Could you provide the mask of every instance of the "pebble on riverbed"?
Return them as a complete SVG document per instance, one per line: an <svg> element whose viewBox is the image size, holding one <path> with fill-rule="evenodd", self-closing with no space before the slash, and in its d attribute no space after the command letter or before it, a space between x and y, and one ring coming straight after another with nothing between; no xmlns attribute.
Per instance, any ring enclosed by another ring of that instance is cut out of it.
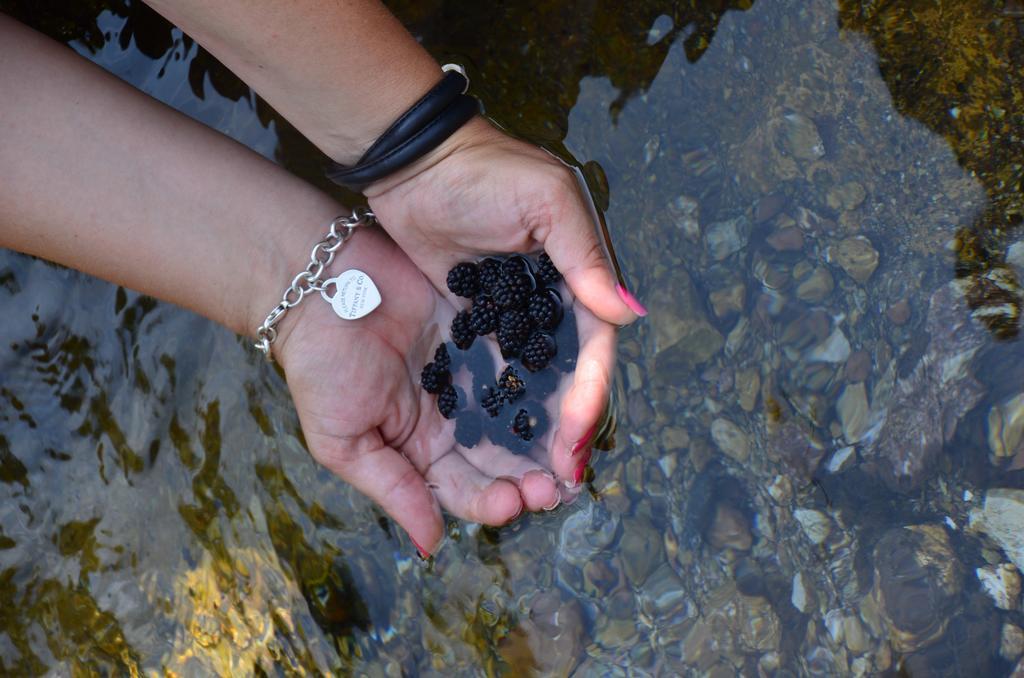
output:
<svg viewBox="0 0 1024 678"><path fill-rule="evenodd" d="M865 460L874 463L875 473L893 489L906 491L920 486L946 442L953 437L960 419L977 404L985 392L972 373L971 360L989 336L980 324L972 318L958 282L954 281L942 286L931 295L925 329L929 343L913 367L898 375L892 366L885 376L887 390L891 389L877 436L860 451Z"/></svg>
<svg viewBox="0 0 1024 678"><path fill-rule="evenodd" d="M997 608L1005 610L1014 610L1018 608L1021 594L1021 577L1016 567L1008 563L1002 563L998 565L979 567L975 571L982 588L992 599Z"/></svg>
<svg viewBox="0 0 1024 678"><path fill-rule="evenodd" d="M1024 531L1021 527L1024 523L1024 490L1012 488L995 488L987 492L982 506L971 511L969 527L972 531L984 533L993 539L1003 550L1019 571L1024 567Z"/></svg>
<svg viewBox="0 0 1024 678"><path fill-rule="evenodd" d="M859 235L846 238L829 248L826 254L828 260L836 264L854 280L858 283L865 284L877 268L879 261L879 253L868 238Z"/></svg>
<svg viewBox="0 0 1024 678"><path fill-rule="evenodd" d="M873 595L883 615L894 648L900 652L913 652L930 644L942 636L958 604L961 587L960 564L951 548L945 526L931 524L894 528L886 532L874 548L875 580Z"/></svg>
<svg viewBox="0 0 1024 678"><path fill-rule="evenodd" d="M988 430L987 437L989 447L993 461L998 463L1019 456L1024 449L1024 394L1019 394L994 405L990 410L987 423Z"/></svg>

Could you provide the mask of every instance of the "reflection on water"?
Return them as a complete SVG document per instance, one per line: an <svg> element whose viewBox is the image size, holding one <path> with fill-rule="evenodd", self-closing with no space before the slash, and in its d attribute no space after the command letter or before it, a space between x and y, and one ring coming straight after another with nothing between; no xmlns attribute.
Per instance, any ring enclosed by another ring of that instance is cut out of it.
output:
<svg viewBox="0 0 1024 678"><path fill-rule="evenodd" d="M394 3L395 10L435 55L467 61L490 114L512 130L583 162L607 214L620 256L652 314L621 336L618 447L596 458L591 491L574 505L497 530L455 523L437 560L423 565L377 509L308 459L282 380L236 338L190 314L48 264L8 253L0 257L0 293L6 317L0 335L0 667L11 673L169 669L180 674L359 670L369 673L624 673L1008 675L1024 653L1020 571L1024 564L1024 363L1016 333L1024 240L1019 240L1020 8L1010 0L889 3L724 1L458 6L454 3ZM138 3L81 3L62 15L0 0L120 76L318 182L321 156L205 53Z"/></svg>
<svg viewBox="0 0 1024 678"><path fill-rule="evenodd" d="M840 2L839 26L868 35L877 53L881 73L893 97L893 105L901 114L913 117L947 140L961 165L982 183L987 195L987 206L973 223L965 223L958 242L957 276L970 278L969 300L973 309L998 336L1005 338L1017 336L1021 293L1016 272L1004 263L1004 251L1019 234L1024 211L1021 195L1022 168L1018 149L1023 128L1019 112L1024 97L1018 75L1024 56L1020 19L1024 18L1024 8L1013 0L987 3L957 3L946 7L943 3L876 3Z"/></svg>

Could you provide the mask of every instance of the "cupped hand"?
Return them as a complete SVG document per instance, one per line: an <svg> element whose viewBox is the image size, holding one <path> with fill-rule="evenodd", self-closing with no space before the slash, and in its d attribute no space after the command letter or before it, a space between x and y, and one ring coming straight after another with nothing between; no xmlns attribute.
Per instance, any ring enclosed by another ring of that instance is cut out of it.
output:
<svg viewBox="0 0 1024 678"><path fill-rule="evenodd" d="M368 274L380 290L382 305L359 320L341 320L316 293L294 308L284 321L274 351L285 372L310 451L314 458L380 505L407 531L420 550L432 554L443 537L441 507L457 517L489 525L504 525L524 510L539 510L557 505L563 488L546 468L530 457L515 454L484 441L468 450L454 439L455 421L441 417L434 398L419 386L420 371L433 353L456 311L404 253L379 230L367 229L357 232L342 251L334 270L356 267ZM595 351L594 340L608 352L614 349L607 339L585 337L597 321L583 317L579 322L583 350Z"/></svg>
<svg viewBox="0 0 1024 678"><path fill-rule="evenodd" d="M580 310L592 342L582 346L573 388L563 401L561 424L549 464L563 480L576 480L580 464L568 451L586 446L608 400L614 360L614 325L626 324L646 312L630 293L618 285L598 237L589 202L573 173L563 163L539 148L508 137L483 120L475 118L438 149L415 164L369 187L365 192L379 221L439 290L444 291L447 271L456 263L492 253L546 251L562 274L572 294L593 316Z"/></svg>

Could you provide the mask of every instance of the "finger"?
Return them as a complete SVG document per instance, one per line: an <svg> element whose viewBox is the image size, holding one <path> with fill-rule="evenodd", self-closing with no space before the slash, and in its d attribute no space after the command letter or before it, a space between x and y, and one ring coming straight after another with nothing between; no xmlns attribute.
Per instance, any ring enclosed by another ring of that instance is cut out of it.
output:
<svg viewBox="0 0 1024 678"><path fill-rule="evenodd" d="M440 545L444 532L444 524L437 501L420 472L403 456L392 448L383 445L367 451L343 451L333 439L333 450L317 455L317 459L333 472L383 508L409 535L419 549L432 555ZM310 439L311 448L315 443Z"/></svg>
<svg viewBox="0 0 1024 678"><path fill-rule="evenodd" d="M597 217L589 195L576 188L576 201L560 214L558 223L552 224L543 245L555 265L562 273L569 287L585 306L601 319L616 325L626 325L647 314L646 310L632 294L618 283L598 237Z"/></svg>
<svg viewBox="0 0 1024 678"><path fill-rule="evenodd" d="M463 457L484 476L509 479L518 486L525 509L529 511L549 510L559 503L557 484L551 472L529 456L517 454L499 446L491 444L480 444L473 448L462 450Z"/></svg>
<svg viewBox="0 0 1024 678"><path fill-rule="evenodd" d="M470 449L459 448L463 457L481 473L492 478L521 478L531 471L542 471L546 470L540 463L526 455L517 454L505 448L485 441Z"/></svg>
<svg viewBox="0 0 1024 678"><path fill-rule="evenodd" d="M541 470L531 470L523 475L519 484L520 492L527 510L531 511L552 510L561 502L561 496L558 485L555 479L549 472Z"/></svg>
<svg viewBox="0 0 1024 678"><path fill-rule="evenodd" d="M519 490L514 483L501 479L495 479L482 473L472 465L460 454L453 452L443 456L432 463L425 476L433 487L438 500L445 509L459 518L492 526L504 525L518 516L522 511L524 506Z"/></svg>
<svg viewBox="0 0 1024 678"><path fill-rule="evenodd" d="M576 476L582 453L589 448L595 430L608 402L615 359L615 328L597 318L586 310L577 306L575 312L581 343L572 385L562 399L559 423L550 451L550 464L558 477L572 482Z"/></svg>

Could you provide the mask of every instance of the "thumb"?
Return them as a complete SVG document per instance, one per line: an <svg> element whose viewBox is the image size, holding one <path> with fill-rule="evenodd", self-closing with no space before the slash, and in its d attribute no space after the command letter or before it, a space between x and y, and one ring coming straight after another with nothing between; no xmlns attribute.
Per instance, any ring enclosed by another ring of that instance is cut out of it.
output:
<svg viewBox="0 0 1024 678"><path fill-rule="evenodd" d="M582 181L582 176L575 172L577 176L576 186L569 189L573 192L566 209L559 211L559 223L549 224L544 247L556 268L561 272L574 296L601 320L617 325L626 325L647 314L647 310L617 279L599 237L600 221L591 197Z"/></svg>

